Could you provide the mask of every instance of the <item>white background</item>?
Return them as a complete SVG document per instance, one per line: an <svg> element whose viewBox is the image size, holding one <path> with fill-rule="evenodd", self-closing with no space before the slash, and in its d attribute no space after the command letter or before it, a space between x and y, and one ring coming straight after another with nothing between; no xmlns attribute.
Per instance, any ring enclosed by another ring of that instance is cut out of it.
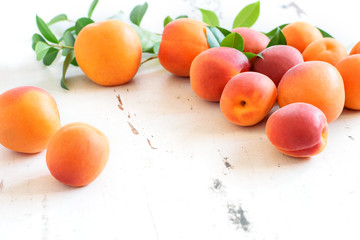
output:
<svg viewBox="0 0 360 240"><path fill-rule="evenodd" d="M156 60L143 65L134 79L128 84L116 87L101 87L88 80L79 69L69 68L69 91L63 90L59 84L61 73L61 57L50 67L45 67L35 59L35 54L31 48L31 35L37 31L35 20L36 13L46 21L58 14L65 13L72 19L85 16L91 1L80 0L49 1L41 0L27 1L13 0L2 4L0 11L0 87L1 93L16 86L31 85L40 87L50 92L58 103L62 124L79 121L89 123L103 131L110 140L111 150L109 162L103 173L91 184L82 188L70 188L56 181L50 174L45 163L45 152L33 155L19 154L0 147L0 239L159 239L163 240L194 239L257 239L293 239L360 239L360 229L358 225L360 188L360 116L358 112L345 110L338 120L330 124L328 144L322 153L306 160L298 160L279 153L269 142L264 134L265 120L256 126L245 128L236 126L228 122L222 115L217 104L203 101L192 92L188 78L178 78L165 71ZM358 0L332 1L295 1L305 14L298 15L295 7L291 7L291 1L278 0L274 1L262 1L260 17L253 28L266 32L279 25L298 20L308 21L330 33L349 49L360 39L360 20ZM220 16L221 26L230 28L233 20L241 8L254 1L232 1L228 0L208 1L149 1L149 8L141 27L161 33L163 19L168 15L174 17L184 14L200 19L197 7L213 10ZM102 20L122 10L126 19L133 7L143 1L103 1L99 2L93 16L94 20ZM124 110L119 109L117 95L121 98ZM137 129L140 134L133 134L130 125ZM61 31L61 24L53 30Z"/></svg>

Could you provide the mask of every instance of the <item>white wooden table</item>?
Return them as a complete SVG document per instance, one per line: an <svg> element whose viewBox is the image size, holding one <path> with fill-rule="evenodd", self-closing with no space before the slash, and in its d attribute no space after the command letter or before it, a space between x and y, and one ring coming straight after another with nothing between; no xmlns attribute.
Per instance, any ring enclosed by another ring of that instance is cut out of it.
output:
<svg viewBox="0 0 360 240"><path fill-rule="evenodd" d="M338 120L330 124L328 144L322 153L307 160L299 160L283 155L272 146L265 136L265 121L253 127L244 128L233 125L222 116L218 104L204 101L194 94L187 78L178 78L165 71L156 60L143 65L136 76L129 84L115 87L101 87L88 80L79 69L71 68L68 74L70 91L63 90L59 84L61 73L61 61L47 68L35 60L35 54L31 48L31 36L36 31L35 18L36 14L47 20L60 13L67 13L72 19L86 14L90 1L80 0L47 1L43 0L27 1L14 0L2 4L0 11L1 46L0 61L0 87L1 93L16 86L31 85L43 88L51 93L57 102L63 124L79 121L89 123L104 132L110 140L111 150L109 162L102 174L91 184L82 188L72 188L59 183L50 175L45 162L45 152L32 155L19 154L0 147L0 240L25 239L132 239L160 240L201 239L216 240L249 239L253 240L348 239L360 239L359 219L360 213L360 112L345 110ZM260 17L254 28L263 32L281 24L301 19L312 23L332 34L349 49L360 39L360 25L359 4L357 0L331 1L295 1L305 14L298 13L289 0L262 1ZM251 1L233 2L229 0L207 1L159 1L148 0L149 8L141 26L150 30L161 32L163 19L168 15L175 17L184 13L200 19L200 14L194 7L208 8L218 13L223 27L230 28L232 21L239 10ZM142 1L124 1L102 0L94 12L94 19L101 20L122 9L127 15L134 6ZM119 108L120 97L123 109Z"/></svg>

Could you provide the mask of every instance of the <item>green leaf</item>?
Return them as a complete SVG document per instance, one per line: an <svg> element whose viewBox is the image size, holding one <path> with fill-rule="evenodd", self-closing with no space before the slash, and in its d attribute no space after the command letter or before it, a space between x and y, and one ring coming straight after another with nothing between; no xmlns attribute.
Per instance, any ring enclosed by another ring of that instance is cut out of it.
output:
<svg viewBox="0 0 360 240"><path fill-rule="evenodd" d="M58 39L55 36L51 31L48 26L40 17L36 15L36 20L37 26L42 35L49 41L53 43L59 43Z"/></svg>
<svg viewBox="0 0 360 240"><path fill-rule="evenodd" d="M50 47L47 52L43 59L43 61L44 65L48 66L52 64L56 58L57 54L58 54L59 50L53 47Z"/></svg>
<svg viewBox="0 0 360 240"><path fill-rule="evenodd" d="M62 21L68 20L68 19L67 15L63 14L60 14L56 16L50 20L47 24L49 26L55 23Z"/></svg>
<svg viewBox="0 0 360 240"><path fill-rule="evenodd" d="M334 38L334 37L325 31L317 27L318 29L321 33L324 38L326 37L333 38Z"/></svg>
<svg viewBox="0 0 360 240"><path fill-rule="evenodd" d="M87 25L95 22L93 20L89 18L84 17L79 19L78 19L75 24L75 31L77 35L78 35L81 30Z"/></svg>
<svg viewBox="0 0 360 240"><path fill-rule="evenodd" d="M88 12L88 18L91 18L92 15L94 10L98 3L98 0L93 0L93 1L90 6Z"/></svg>
<svg viewBox="0 0 360 240"><path fill-rule="evenodd" d="M233 27L231 28L246 27L251 27L257 20L259 16L260 12L260 1L257 1L257 2L250 4L244 7L238 14L235 18L233 23Z"/></svg>
<svg viewBox="0 0 360 240"><path fill-rule="evenodd" d="M35 47L36 45L39 41L44 42L46 43L45 39L39 34L35 33L32 37L32 49L35 50Z"/></svg>
<svg viewBox="0 0 360 240"><path fill-rule="evenodd" d="M164 19L163 24L164 28L168 23L172 22L174 20L169 16L168 16Z"/></svg>
<svg viewBox="0 0 360 240"><path fill-rule="evenodd" d="M189 17L186 15L181 15L177 17L174 19L187 18Z"/></svg>
<svg viewBox="0 0 360 240"><path fill-rule="evenodd" d="M71 62L71 66L72 64L73 66L78 67L79 66L77 62L75 56Z"/></svg>
<svg viewBox="0 0 360 240"><path fill-rule="evenodd" d="M65 79L66 73L68 68L70 64L73 60L75 56L74 53L74 51L70 51L66 57L64 61L63 66L61 82L61 87L67 90L69 90L66 84Z"/></svg>
<svg viewBox="0 0 360 240"><path fill-rule="evenodd" d="M135 25L131 26L134 28L140 38L142 47L142 51L145 52L150 53L154 53L154 48L155 44L161 41L161 35L145 30Z"/></svg>
<svg viewBox="0 0 360 240"><path fill-rule="evenodd" d="M232 32L224 28L217 26L216 28L220 30L220 31L225 37L231 33Z"/></svg>
<svg viewBox="0 0 360 240"><path fill-rule="evenodd" d="M206 35L209 46L211 48L215 47L219 47L220 45L220 44L225 37L223 33L216 27L206 26Z"/></svg>
<svg viewBox="0 0 360 240"><path fill-rule="evenodd" d="M213 12L212 11L200 8L198 9L201 11L202 17L203 22L206 23L211 26L219 26L219 20L216 14Z"/></svg>
<svg viewBox="0 0 360 240"><path fill-rule="evenodd" d="M156 42L153 48L154 55L155 53L157 55L159 51L160 43L161 42L157 42L157 44Z"/></svg>
<svg viewBox="0 0 360 240"><path fill-rule="evenodd" d="M220 46L223 47L227 47L234 48L240 51L243 51L244 47L244 41L242 37L239 33L234 32L228 35L221 41Z"/></svg>
<svg viewBox="0 0 360 240"><path fill-rule="evenodd" d="M270 38L270 39L274 37L273 36L277 33L277 29L280 28L281 31L285 26L289 25L288 24L287 22L287 24L283 24L277 27L276 27L267 33L264 34Z"/></svg>
<svg viewBox="0 0 360 240"><path fill-rule="evenodd" d="M286 45L286 39L280 28L278 27L275 34L273 36L270 40L269 44L266 46L269 47L275 45Z"/></svg>
<svg viewBox="0 0 360 240"><path fill-rule="evenodd" d="M69 47L73 47L75 42L75 38L71 32L70 31L66 31L64 34L63 38L64 44L64 45ZM64 47L62 54L64 56L66 56L69 52L70 50L71 52L71 49L65 48Z"/></svg>
<svg viewBox="0 0 360 240"><path fill-rule="evenodd" d="M68 31L66 32L65 33L63 39L64 42L66 46L73 47L75 42L75 38L72 33Z"/></svg>
<svg viewBox="0 0 360 240"><path fill-rule="evenodd" d="M39 61L44 58L48 51L50 47L47 43L40 41L36 44L35 48L35 52L37 56L37 60Z"/></svg>
<svg viewBox="0 0 360 240"><path fill-rule="evenodd" d="M139 5L135 6L133 10L132 10L130 14L130 18L131 22L138 26L140 26L141 21L147 10L148 6L147 2L146 1L143 5Z"/></svg>
<svg viewBox="0 0 360 240"><path fill-rule="evenodd" d="M243 52L246 57L247 57L249 61L253 58L258 56L258 54L256 54L249 52Z"/></svg>

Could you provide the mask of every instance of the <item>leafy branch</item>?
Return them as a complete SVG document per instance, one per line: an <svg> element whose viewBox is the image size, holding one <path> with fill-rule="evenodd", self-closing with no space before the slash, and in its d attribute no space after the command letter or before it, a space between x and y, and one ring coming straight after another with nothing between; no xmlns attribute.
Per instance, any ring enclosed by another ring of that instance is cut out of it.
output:
<svg viewBox="0 0 360 240"><path fill-rule="evenodd" d="M61 51L61 55L66 57L63 64L63 69L61 81L61 86L65 89L69 90L66 85L65 78L67 70L70 64L77 67L78 65L75 58L74 49L74 45L77 34L78 35L82 28L89 24L94 22L91 18L93 12L99 0L94 0L91 4L88 11L87 17L83 17L76 20L75 23L64 31L61 36L57 37L51 30L50 27L55 24L59 22L65 21L72 22L68 18L66 14L59 14L53 18L47 23L40 17L36 15L36 22L38 29L40 33L35 33L32 37L32 47L36 54L36 58L39 62L42 60L44 65L47 66L51 65L59 54Z"/></svg>

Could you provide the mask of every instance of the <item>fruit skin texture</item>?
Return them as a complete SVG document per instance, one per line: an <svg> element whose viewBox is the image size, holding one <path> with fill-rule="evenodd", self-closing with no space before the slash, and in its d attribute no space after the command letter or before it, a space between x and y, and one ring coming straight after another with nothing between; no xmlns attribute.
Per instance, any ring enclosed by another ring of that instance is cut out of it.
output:
<svg viewBox="0 0 360 240"><path fill-rule="evenodd" d="M59 113L56 102L50 94L44 90L33 86L24 86L11 89L0 95L0 143L5 147L14 151L25 153L37 153L43 151L47 146L51 138L61 126Z"/></svg>
<svg viewBox="0 0 360 240"><path fill-rule="evenodd" d="M270 41L270 40L266 35L251 28L245 27L240 27L232 30L232 32L236 32L240 34L243 38L244 42L244 52L250 52L256 54L257 54L265 49Z"/></svg>
<svg viewBox="0 0 360 240"><path fill-rule="evenodd" d="M313 25L306 22L301 21L297 21L287 25L282 30L287 42L287 44L296 48L302 53L309 44L316 40L323 38L323 37L320 31L314 26Z"/></svg>
<svg viewBox="0 0 360 240"><path fill-rule="evenodd" d="M135 30L130 25L118 20L108 20L100 22L93 23L86 26L81 30L75 41L74 47L75 55L78 64L87 77L99 85L110 86L120 85L129 82L135 75L139 68L142 55L141 41Z"/></svg>
<svg viewBox="0 0 360 240"><path fill-rule="evenodd" d="M347 57L340 61L336 66L341 75L343 79L345 90L345 107L355 110L360 110L360 58L360 54L355 54Z"/></svg>
<svg viewBox="0 0 360 240"><path fill-rule="evenodd" d="M325 148L327 142L328 132L328 126L326 117L321 110L310 104L298 102L300 103L293 103L279 109L270 116L266 124L266 134L271 143L281 152L287 155L295 157L310 157L319 153Z"/></svg>
<svg viewBox="0 0 360 240"><path fill-rule="evenodd" d="M360 41L358 41L353 47L350 52L349 55L358 54L360 53Z"/></svg>
<svg viewBox="0 0 360 240"><path fill-rule="evenodd" d="M53 176L59 181L70 186L78 187L87 185L97 178L107 164L109 153L109 143L106 137L102 132L88 124L76 122L65 125L55 134L49 144L46 155L46 161L48 168Z"/></svg>
<svg viewBox="0 0 360 240"><path fill-rule="evenodd" d="M272 79L277 87L279 83L284 74L292 67L300 63L304 62L302 54L295 48L290 46L284 45L276 45L268 48L261 52L262 58L258 57L253 64L252 70L266 75Z"/></svg>
<svg viewBox="0 0 360 240"><path fill-rule="evenodd" d="M248 71L250 68L250 63L246 56L241 52L233 48L223 47L215 47L207 50L198 55L194 60L191 66L190 73L190 81L193 91L200 97L208 101L213 101L217 102L220 101L221 95L224 88L228 81L234 76L241 72Z"/></svg>
<svg viewBox="0 0 360 240"><path fill-rule="evenodd" d="M232 123L242 126L249 126L254 125L263 120L270 111L276 102L277 96L277 90L275 85L272 80L265 75L254 72L245 72L237 75L230 80L226 85L223 91L220 101L220 108L224 116Z"/></svg>
<svg viewBox="0 0 360 240"><path fill-rule="evenodd" d="M347 52L346 48L337 40L332 38L323 38L313 42L307 46L303 53L304 61L310 61L315 60L328 62L334 66L342 59L346 57L348 55Z"/></svg>
<svg viewBox="0 0 360 240"><path fill-rule="evenodd" d="M302 63L295 66L285 73L278 87L278 103L281 108L291 103L298 102L305 102L314 105L324 112L329 123L338 118L344 108L345 94L343 81L341 75L335 67L328 63L320 61L310 61Z"/></svg>
<svg viewBox="0 0 360 240"><path fill-rule="evenodd" d="M158 58L161 65L168 71L178 76L184 77L188 77L190 73L190 67L192 62L197 55L203 51L209 48L206 36L205 23L196 20L185 18L181 18L167 24L163 31L162 38L159 49Z"/></svg>

